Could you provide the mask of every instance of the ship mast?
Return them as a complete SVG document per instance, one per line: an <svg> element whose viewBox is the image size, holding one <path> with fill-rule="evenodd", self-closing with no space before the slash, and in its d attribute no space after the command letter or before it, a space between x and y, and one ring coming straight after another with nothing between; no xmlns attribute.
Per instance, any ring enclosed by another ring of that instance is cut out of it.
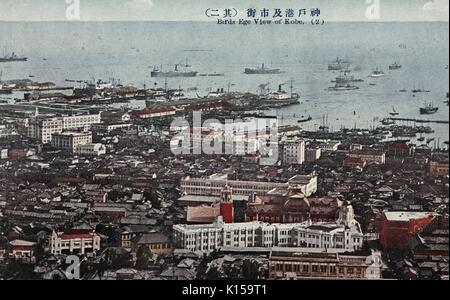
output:
<svg viewBox="0 0 450 300"><path fill-rule="evenodd" d="M293 80L291 77L290 84L290 95L292 99L293 96Z"/></svg>

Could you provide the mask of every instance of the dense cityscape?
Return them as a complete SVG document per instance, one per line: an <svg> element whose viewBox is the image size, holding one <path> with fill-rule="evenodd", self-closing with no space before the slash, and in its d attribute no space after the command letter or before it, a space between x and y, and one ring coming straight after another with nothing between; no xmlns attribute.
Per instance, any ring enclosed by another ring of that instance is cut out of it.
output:
<svg viewBox="0 0 450 300"><path fill-rule="evenodd" d="M448 279L448 150L417 145L404 139L385 139L398 125L381 125L372 130L353 128L332 132L324 126L316 131L305 131L300 126L285 126L272 130L274 119L261 113L261 106L292 105L300 97L281 90L264 95L218 91L200 99L182 99L182 90L142 89L99 81L80 88L69 89L25 80L1 83L14 91L25 90L24 98L13 105L2 106L0 199L1 215L1 276L5 279L62 279L67 277L68 256L75 254L80 257L80 275L82 279L207 279L230 278L255 279L319 278L372 279ZM172 122L178 118L191 122L195 112L224 123L226 119L241 120L224 126L214 122L198 127L173 127ZM108 104L132 99L146 101L147 107L141 110L111 109ZM174 137L188 143L187 152L175 155L173 149ZM215 143L212 154L196 153L195 148L209 146ZM276 144L275 151L263 151L268 142ZM264 158L274 156L275 160L264 163ZM230 144L230 152L218 151ZM167 102L158 101L162 96Z"/></svg>

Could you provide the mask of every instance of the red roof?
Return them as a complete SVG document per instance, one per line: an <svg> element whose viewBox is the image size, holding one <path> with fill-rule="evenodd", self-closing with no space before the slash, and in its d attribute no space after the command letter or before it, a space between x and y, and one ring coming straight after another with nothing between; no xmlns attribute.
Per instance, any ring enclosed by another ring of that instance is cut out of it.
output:
<svg viewBox="0 0 450 300"><path fill-rule="evenodd" d="M59 235L60 238L64 240L81 239L88 239L92 238L95 234L93 231L87 230L68 230Z"/></svg>
<svg viewBox="0 0 450 300"><path fill-rule="evenodd" d="M146 109L132 111L131 114L132 114L139 117L139 116L155 114L162 113L171 112L175 112L175 109L171 108L173 107L168 107L160 106L162 107L158 107L144 108Z"/></svg>
<svg viewBox="0 0 450 300"><path fill-rule="evenodd" d="M386 153L380 150L356 150L358 151L353 151L349 154L354 155L367 155L380 156L385 154Z"/></svg>
<svg viewBox="0 0 450 300"><path fill-rule="evenodd" d="M345 159L344 164L358 164L363 165L364 163L364 162L361 158L357 157L349 157Z"/></svg>

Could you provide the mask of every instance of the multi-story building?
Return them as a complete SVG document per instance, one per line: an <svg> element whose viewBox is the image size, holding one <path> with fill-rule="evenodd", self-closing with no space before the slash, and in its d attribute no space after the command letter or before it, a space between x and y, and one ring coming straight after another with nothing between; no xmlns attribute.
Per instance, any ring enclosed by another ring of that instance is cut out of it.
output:
<svg viewBox="0 0 450 300"><path fill-rule="evenodd" d="M181 179L181 186L180 186L182 194L188 195L211 196L221 196L224 188L227 185L233 189L233 194L241 196L249 196L254 194L263 195L274 189L278 188L286 190L291 186L301 189L305 196L309 196L317 191L317 176L313 175L298 175L292 178L286 183L262 182L250 181L228 180L228 176L224 174L215 174L205 178L197 178L185 177Z"/></svg>
<svg viewBox="0 0 450 300"><path fill-rule="evenodd" d="M434 161L430 162L429 171L430 176L448 176L449 174L449 164L448 162L444 163L438 162L432 162Z"/></svg>
<svg viewBox="0 0 450 300"><path fill-rule="evenodd" d="M314 222L331 222L336 221L337 213L342 205L349 204L332 197L314 198L306 198L303 193L291 189L285 192L272 191L265 195L260 196L256 195L249 198L245 215L247 221L260 221L272 223L289 223L302 222L311 220Z"/></svg>
<svg viewBox="0 0 450 300"><path fill-rule="evenodd" d="M385 164L386 160L386 155L384 151L376 150L359 150L355 151L351 151L348 156L349 158L360 159L369 165L372 164L378 164L380 165Z"/></svg>
<svg viewBox="0 0 450 300"><path fill-rule="evenodd" d="M143 119L160 117L171 116L175 115L176 114L176 110L174 108L161 106L162 107L150 107L140 110L133 111L129 114L133 117Z"/></svg>
<svg viewBox="0 0 450 300"><path fill-rule="evenodd" d="M305 161L309 162L313 162L319 159L320 159L321 155L321 149L319 148L309 148L305 149Z"/></svg>
<svg viewBox="0 0 450 300"><path fill-rule="evenodd" d="M272 253L269 259L269 279L276 279L320 278L333 279L365 279L376 280L382 278L382 271L383 265L380 252L374 252L370 255L344 255L337 253L303 253L299 252L293 253L288 253Z"/></svg>
<svg viewBox="0 0 450 300"><path fill-rule="evenodd" d="M77 145L74 151L74 154L80 156L92 156L94 157L104 155L106 154L106 146L102 144L98 143L94 144L91 143L87 144Z"/></svg>
<svg viewBox="0 0 450 300"><path fill-rule="evenodd" d="M294 141L284 142L282 145L282 161L283 165L301 165L304 163L305 159L305 143L302 139L298 141Z"/></svg>
<svg viewBox="0 0 450 300"><path fill-rule="evenodd" d="M301 223L285 224L271 224L259 222L235 223L225 223L220 216L215 223L204 225L177 225L173 226L175 243L178 248L187 249L191 251L211 252L219 249L223 247L236 247L240 248L255 247L292 247L316 249L320 249L324 251L328 249L334 249L339 252L352 252L361 248L363 243L363 235L359 224L354 220L353 210L351 206L345 206L340 211L338 221L329 223L313 223L310 221Z"/></svg>
<svg viewBox="0 0 450 300"><path fill-rule="evenodd" d="M49 244L50 254L57 255L65 253L77 253L84 254L87 252L95 252L100 250L100 236L95 233L95 232L87 230L70 230L63 232L58 232L53 231L49 238Z"/></svg>
<svg viewBox="0 0 450 300"><path fill-rule="evenodd" d="M84 129L89 129L92 124L97 124L101 122L100 114L95 114L93 115L84 115L72 116L49 118L34 118L28 122L27 131L27 136L33 138L40 140L43 144L50 143L52 139L52 135L56 133L60 133L65 130Z"/></svg>
<svg viewBox="0 0 450 300"><path fill-rule="evenodd" d="M63 123L63 130L84 129L89 130L91 125L96 124L98 124L102 122L100 112L99 114L83 115L79 115L62 117Z"/></svg>
<svg viewBox="0 0 450 300"><path fill-rule="evenodd" d="M339 141L324 141L317 144L317 145L319 149L324 152L332 152L337 151L342 142Z"/></svg>
<svg viewBox="0 0 450 300"><path fill-rule="evenodd" d="M52 139L51 143L55 148L72 152L75 152L76 148L81 145L92 144L92 132L64 132L62 133L56 133L52 135Z"/></svg>
<svg viewBox="0 0 450 300"><path fill-rule="evenodd" d="M27 136L36 139L40 141L44 144L51 142L53 134L62 132L64 127L63 126L63 120L60 118L51 118L49 119L36 119L29 122L27 129Z"/></svg>
<svg viewBox="0 0 450 300"><path fill-rule="evenodd" d="M380 241L385 250L394 251L403 251L406 247L408 240L419 232L433 220L434 214L426 212L406 212L386 212L381 216L380 227Z"/></svg>

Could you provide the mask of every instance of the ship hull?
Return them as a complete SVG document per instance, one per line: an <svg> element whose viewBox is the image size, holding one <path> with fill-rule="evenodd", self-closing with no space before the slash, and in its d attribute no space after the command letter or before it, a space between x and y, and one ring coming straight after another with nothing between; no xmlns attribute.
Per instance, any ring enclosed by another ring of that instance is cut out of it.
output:
<svg viewBox="0 0 450 300"><path fill-rule="evenodd" d="M151 72L151 77L162 78L167 78L184 77L196 77L198 73L199 72Z"/></svg>
<svg viewBox="0 0 450 300"><path fill-rule="evenodd" d="M28 60L27 58L23 58L11 59L0 58L0 63L11 62L24 62Z"/></svg>
<svg viewBox="0 0 450 300"><path fill-rule="evenodd" d="M330 91L348 91L359 90L359 87L331 87L327 89Z"/></svg>
<svg viewBox="0 0 450 300"><path fill-rule="evenodd" d="M244 73L248 75L254 75L271 74L279 74L281 73L279 69L265 70L246 69L245 69Z"/></svg>
<svg viewBox="0 0 450 300"><path fill-rule="evenodd" d="M423 115L429 115L437 113L438 109L439 108L431 109L427 109L421 108L420 110L420 114Z"/></svg>

